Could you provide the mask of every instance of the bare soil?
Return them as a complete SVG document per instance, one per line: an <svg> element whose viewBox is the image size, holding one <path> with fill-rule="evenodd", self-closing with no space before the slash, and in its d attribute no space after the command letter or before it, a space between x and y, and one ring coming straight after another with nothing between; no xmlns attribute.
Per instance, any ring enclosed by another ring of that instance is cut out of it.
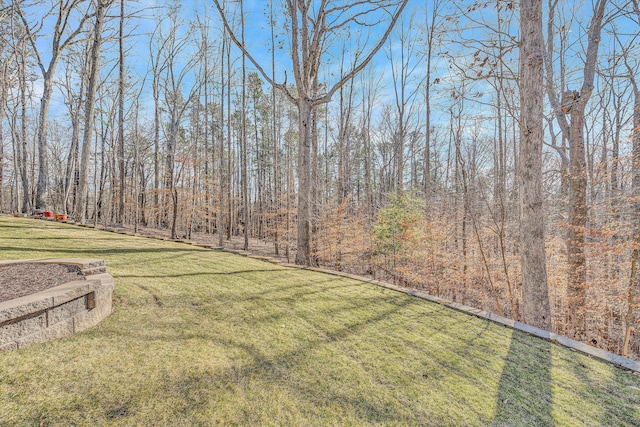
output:
<svg viewBox="0 0 640 427"><path fill-rule="evenodd" d="M6 301L35 293L76 280L85 280L85 276L78 266L62 264L19 263L14 264L0 265L0 302Z"/></svg>

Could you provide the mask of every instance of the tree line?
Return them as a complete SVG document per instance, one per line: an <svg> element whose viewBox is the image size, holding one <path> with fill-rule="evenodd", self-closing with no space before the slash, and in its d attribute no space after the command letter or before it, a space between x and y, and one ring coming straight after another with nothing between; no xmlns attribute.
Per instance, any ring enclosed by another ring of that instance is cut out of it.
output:
<svg viewBox="0 0 640 427"><path fill-rule="evenodd" d="M132 0L0 1L0 211L25 214L40 208L68 214L74 221L110 227L167 230L174 239L208 236L221 247L238 238L246 250L258 239L271 245L273 254L306 265L318 265L378 277L481 308L635 358L640 354L638 323L638 249L640 245L640 90L638 86L640 8L637 0L605 0L566 4L557 0L458 2L433 0L418 4L406 0L328 1L287 0L266 2L248 11L242 1L165 2L150 8Z"/></svg>

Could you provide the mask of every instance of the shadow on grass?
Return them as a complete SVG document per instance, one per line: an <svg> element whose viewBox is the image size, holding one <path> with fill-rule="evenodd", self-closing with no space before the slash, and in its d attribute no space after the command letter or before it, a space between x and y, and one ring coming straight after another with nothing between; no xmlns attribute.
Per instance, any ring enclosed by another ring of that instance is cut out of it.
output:
<svg viewBox="0 0 640 427"><path fill-rule="evenodd" d="M508 353L505 359L498 387L496 414L492 425L496 427L517 426L542 426L546 427L555 425L554 419L552 415L553 397L551 371L551 349L552 343L541 339L534 339L524 334L513 331Z"/></svg>
<svg viewBox="0 0 640 427"><path fill-rule="evenodd" d="M216 337L212 340L224 348L237 348L248 354L252 361L241 366L237 365L219 372L211 373L207 383L232 385L241 389L247 386L257 378L267 379L287 388L295 395L301 396L322 406L332 402L339 402L345 413L354 414L365 422L398 422L406 418L406 414L399 412L400 408L381 405L376 396L360 395L338 384L322 381L314 386L295 378L292 374L296 369L309 363L309 358L319 346L335 346L339 342L343 342L351 336L360 334L364 328L370 328L382 321L402 311L415 302L410 299L406 299L383 310L370 310L370 316L364 316L357 322L346 324L334 330L327 329L322 316L306 316L298 312L298 316L315 332L298 341L290 350L275 355L267 349L241 339L231 339L227 337ZM253 419L251 414L247 414L246 423L256 423L259 419ZM193 389L187 391L193 394ZM199 402L193 402L197 406Z"/></svg>
<svg viewBox="0 0 640 427"><path fill-rule="evenodd" d="M3 223L1 228L10 229L24 229L26 230L38 228L36 229L49 229L53 228L47 225L41 225L43 224L38 225L38 223L32 223L36 225L34 225L28 224L30 225L23 224L25 225L15 225L11 224ZM60 229L62 227L52 227Z"/></svg>
<svg viewBox="0 0 640 427"><path fill-rule="evenodd" d="M115 249L101 249L93 247L88 247L79 249L57 248L44 248L22 247L0 246L0 251L27 252L47 252L61 254L85 254L89 253L93 254L114 255L131 254L150 253L164 253L162 254L178 252L201 252L204 250L197 248L191 248L187 247L183 248L135 248L125 249L121 248Z"/></svg>
<svg viewBox="0 0 640 427"><path fill-rule="evenodd" d="M146 275L117 275L117 278L147 278L151 279L158 278L174 278L179 277L202 276L231 275L252 274L256 273L260 274L265 273L281 273L285 274L290 273L286 270L282 269L252 269L248 270L226 271L208 272L210 271L178 274L168 274Z"/></svg>
<svg viewBox="0 0 640 427"><path fill-rule="evenodd" d="M601 375L595 374L591 368L584 364L580 358L574 358L571 360L574 374L592 394L592 399L596 401L601 410L598 414L598 418L593 420L597 425L618 426L640 426L640 405L632 403L628 404L628 399L620 399L620 384L625 385L627 393L635 393L631 387L636 387L636 395L640 397L640 392L638 389L640 385L640 381L636 380L633 374L620 368L611 367L611 376L605 378Z"/></svg>
<svg viewBox="0 0 640 427"><path fill-rule="evenodd" d="M337 290L354 287L350 284L343 284L329 285L337 280L326 280L311 282L295 283L268 289L255 289L251 292L243 292L241 296L235 295L229 296L219 289L215 292L210 294L213 298L226 304L262 304L267 303L278 307L285 312L294 304L304 298L318 294L330 295ZM154 293L149 289L142 286L135 285L139 288L152 295L156 305L166 308L185 306L185 296L166 295L161 292ZM205 304L207 298L201 296L191 295L187 299L189 305L196 309L200 306ZM376 303L368 301L358 307L372 306ZM254 322L257 318L253 316L242 320L248 322ZM230 273L209 273L215 275L221 274L225 275ZM123 276L113 276L118 280ZM161 280L165 276L155 276ZM207 316L207 311L200 314ZM329 311L324 314L331 314ZM121 303L126 305L126 301ZM207 306L205 310L210 310Z"/></svg>
<svg viewBox="0 0 640 427"><path fill-rule="evenodd" d="M377 304L373 299L358 307L363 315L354 322L344 323L328 320L336 317L334 310L313 312L298 311L292 308L309 333L296 337L289 347L275 352L273 347L240 332L242 328L267 327L264 331L270 339L278 339L274 331L283 331L280 320L292 316L287 304L281 306L276 302L285 302L290 298L283 295L270 301L281 307L277 311L251 318L252 306L246 306L241 315L231 319L220 311L220 321L241 326L237 334L218 334L215 329L202 328L194 330L188 319L169 316L158 319L154 333L147 330L109 331L113 338L119 337L124 333L134 338L136 342L152 341L181 343L186 340L202 340L229 354L244 353L246 361L218 371L200 370L196 373L190 372L178 375L168 375L160 388L170 390L182 397L185 412L196 419L200 408L208 403L200 397L208 394L211 387L218 388L220 393L249 393L263 381L278 385L278 389L287 389L293 395L299 396L302 402L310 401L320 406L339 404L344 415L354 415L366 424L378 422L397 423L407 419L408 413L399 405L390 406L383 404L377 396L355 393L343 384L332 382L328 378L338 373L328 360L327 372L318 372L318 382L306 381L299 371L315 360L313 354L320 347L338 348L352 336L356 336L407 309L418 302L411 298L399 298L391 303L385 301L384 308L379 307L385 296L380 296ZM258 425L271 414L260 413L260 405L250 410L237 409L228 422L241 425ZM305 405L294 410L309 411L315 405ZM303 285L310 292L315 293L311 286ZM324 287L323 291L330 294L332 289ZM185 344L177 344L175 348L180 348ZM312 418L318 414L306 414ZM346 312L355 307L347 307Z"/></svg>
<svg viewBox="0 0 640 427"><path fill-rule="evenodd" d="M47 241L54 240L58 241L65 240L71 240L82 241L86 238L80 236L74 237L58 236L34 237L30 236L26 237L22 236L11 237L10 235L6 237L2 237L2 240L14 240L27 241L25 240L34 241ZM112 242L116 240L113 238L99 238L91 237L91 241L105 241Z"/></svg>
<svg viewBox="0 0 640 427"><path fill-rule="evenodd" d="M640 410L636 402L630 397L634 387L640 386L640 381L632 374L622 369L592 360L581 354L564 350L549 341L528 336L514 331L511 339L509 352L506 357L499 385L494 426L551 426L565 423L569 418L577 425L622 426L640 426ZM555 379L558 395L555 402L553 394L554 380L551 375L552 361L552 351L555 357L554 366L559 370L566 368L570 374L559 383ZM575 407L571 402L566 400L566 393L578 395L586 405ZM557 412L556 416L559 421L554 420L553 407ZM593 364L604 364L600 368Z"/></svg>

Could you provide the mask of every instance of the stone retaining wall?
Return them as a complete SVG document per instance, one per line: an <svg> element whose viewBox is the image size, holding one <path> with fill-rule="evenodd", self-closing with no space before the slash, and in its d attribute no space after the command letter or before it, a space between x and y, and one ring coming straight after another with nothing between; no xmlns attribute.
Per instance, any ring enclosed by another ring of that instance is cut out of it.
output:
<svg viewBox="0 0 640 427"><path fill-rule="evenodd" d="M0 261L0 264L29 263L58 264L77 265L86 276L86 280L73 281L29 295L0 303L0 351L19 349L29 345L67 336L95 325L111 313L114 284L112 276L107 273L104 261L99 259L60 258L54 259Z"/></svg>

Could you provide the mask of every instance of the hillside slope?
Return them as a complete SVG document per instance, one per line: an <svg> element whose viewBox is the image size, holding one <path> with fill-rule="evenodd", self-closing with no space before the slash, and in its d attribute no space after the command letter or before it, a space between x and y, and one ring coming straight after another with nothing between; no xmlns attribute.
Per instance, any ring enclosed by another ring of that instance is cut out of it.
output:
<svg viewBox="0 0 640 427"><path fill-rule="evenodd" d="M185 425L365 425L369 424L441 426L526 425L640 425L640 376L547 342L433 303L355 280L280 266L243 257L182 244L121 235L43 221L0 217L0 259L63 257L103 257L116 281L115 313L98 326L77 335L13 352L0 353L0 426L55 425Z"/></svg>

